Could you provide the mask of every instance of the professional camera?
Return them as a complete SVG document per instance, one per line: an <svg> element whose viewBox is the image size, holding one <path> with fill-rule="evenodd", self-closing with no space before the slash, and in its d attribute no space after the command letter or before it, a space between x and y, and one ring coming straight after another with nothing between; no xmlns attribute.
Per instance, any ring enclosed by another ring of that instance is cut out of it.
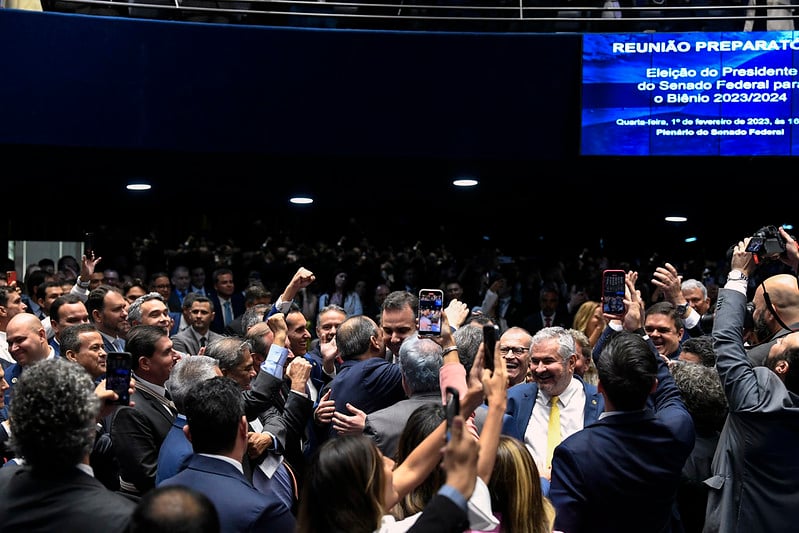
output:
<svg viewBox="0 0 799 533"><path fill-rule="evenodd" d="M756 263L777 259L782 254L786 253L786 242L775 226L766 226L759 229L752 237L745 251L755 254Z"/></svg>

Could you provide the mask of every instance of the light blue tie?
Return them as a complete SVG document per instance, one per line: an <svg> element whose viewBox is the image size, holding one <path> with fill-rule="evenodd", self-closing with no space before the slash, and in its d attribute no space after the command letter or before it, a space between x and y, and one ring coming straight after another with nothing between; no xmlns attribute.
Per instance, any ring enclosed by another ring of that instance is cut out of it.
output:
<svg viewBox="0 0 799 533"><path fill-rule="evenodd" d="M224 310L225 325L227 325L231 322L233 321L233 315L232 310L231 303L232 302L228 301L223 304Z"/></svg>

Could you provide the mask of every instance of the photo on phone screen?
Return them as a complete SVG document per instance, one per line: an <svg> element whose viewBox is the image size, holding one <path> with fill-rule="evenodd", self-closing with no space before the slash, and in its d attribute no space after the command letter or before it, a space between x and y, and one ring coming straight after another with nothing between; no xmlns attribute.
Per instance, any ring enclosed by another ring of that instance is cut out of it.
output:
<svg viewBox="0 0 799 533"><path fill-rule="evenodd" d="M495 351L495 346L497 338L497 325L483 325L483 332L484 354L484 363L483 365L485 369L493 371L495 367L494 363Z"/></svg>
<svg viewBox="0 0 799 533"><path fill-rule="evenodd" d="M447 441L449 441L452 424L454 417L460 414L459 395L458 390L452 387L446 387L446 401Z"/></svg>
<svg viewBox="0 0 799 533"><path fill-rule="evenodd" d="M624 301L625 291L625 272L622 270L616 270L611 269L603 271L602 279L602 296L603 312L608 314L621 315L625 313Z"/></svg>
<svg viewBox="0 0 799 533"><path fill-rule="evenodd" d="M16 283L17 281L17 274L15 270L8 270L10 271L6 271L6 279L7 285L11 285Z"/></svg>
<svg viewBox="0 0 799 533"><path fill-rule="evenodd" d="M418 334L421 336L433 336L440 335L441 329L443 306L443 291L439 289L421 289L419 293L418 326Z"/></svg>
<svg viewBox="0 0 799 533"><path fill-rule="evenodd" d="M106 389L115 391L119 397L115 403L122 405L129 405L129 388L130 384L132 356L127 352L108 352L106 362Z"/></svg>

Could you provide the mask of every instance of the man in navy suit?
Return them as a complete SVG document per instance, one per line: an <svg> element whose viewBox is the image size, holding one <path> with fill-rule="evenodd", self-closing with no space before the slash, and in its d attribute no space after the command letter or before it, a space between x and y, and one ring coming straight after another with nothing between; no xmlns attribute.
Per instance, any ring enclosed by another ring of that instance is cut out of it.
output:
<svg viewBox="0 0 799 533"><path fill-rule="evenodd" d="M195 454L184 470L163 482L160 486L181 485L188 486L206 495L214 503L220 518L223 532L258 531L294 531L295 520L288 507L273 494L265 494L256 490L244 475L241 460L247 450L248 421L245 415L244 402L239 387L233 380L223 377L214 377L190 389L186 398L186 413L187 423L183 430L191 442Z"/></svg>
<svg viewBox="0 0 799 533"><path fill-rule="evenodd" d="M695 431L691 416L669 371L651 341L632 331L621 331L610 339L596 362L599 376L598 388L605 398L605 410L599 420L568 437L554 450L551 485L549 496L556 509L555 529L572 533L589 532L662 532L683 531L676 508L676 496L682 469L694 445ZM640 305L628 307L628 314L638 317L633 329L641 328Z"/></svg>
<svg viewBox="0 0 799 533"><path fill-rule="evenodd" d="M347 404L351 404L367 414L382 409L407 398L402 382L402 375L399 365L385 361L386 344L383 333L378 325L370 318L363 315L356 315L347 319L339 325L336 335L336 342L343 361L336 376L320 393L320 399L330 390L330 400L334 401L336 413L350 414ZM334 437L337 433L332 424L329 424L329 435Z"/></svg>
<svg viewBox="0 0 799 533"><path fill-rule="evenodd" d="M214 285L214 290L208 295L214 305L215 315L211 325L211 330L219 334L224 334L225 327L245 311L245 299L241 291L236 291L234 281L233 272L228 268L219 268L214 271L212 276Z"/></svg>
<svg viewBox="0 0 799 533"><path fill-rule="evenodd" d="M534 382L522 382L508 389L508 399L502 432L523 441L531 452L542 476L549 479L548 436L548 425L551 409L550 401L557 396L562 424L558 442L594 422L603 411L604 401L596 386L584 382L574 371L577 359L576 346L570 333L562 327L542 328L534 335L530 344L530 366ZM504 334L500 340L499 350L505 356L515 350L523 349L525 344L515 337L507 338ZM524 369L518 370L523 375Z"/></svg>

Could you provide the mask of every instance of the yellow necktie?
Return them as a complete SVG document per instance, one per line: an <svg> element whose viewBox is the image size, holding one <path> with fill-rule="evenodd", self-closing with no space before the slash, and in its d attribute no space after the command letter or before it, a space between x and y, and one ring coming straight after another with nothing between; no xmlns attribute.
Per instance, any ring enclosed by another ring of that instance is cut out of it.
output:
<svg viewBox="0 0 799 533"><path fill-rule="evenodd" d="M557 396L553 396L550 401L551 404L549 417L547 437L547 459L546 464L547 468L551 468L552 459L554 448L561 442L561 431L559 405L558 403L559 397Z"/></svg>

